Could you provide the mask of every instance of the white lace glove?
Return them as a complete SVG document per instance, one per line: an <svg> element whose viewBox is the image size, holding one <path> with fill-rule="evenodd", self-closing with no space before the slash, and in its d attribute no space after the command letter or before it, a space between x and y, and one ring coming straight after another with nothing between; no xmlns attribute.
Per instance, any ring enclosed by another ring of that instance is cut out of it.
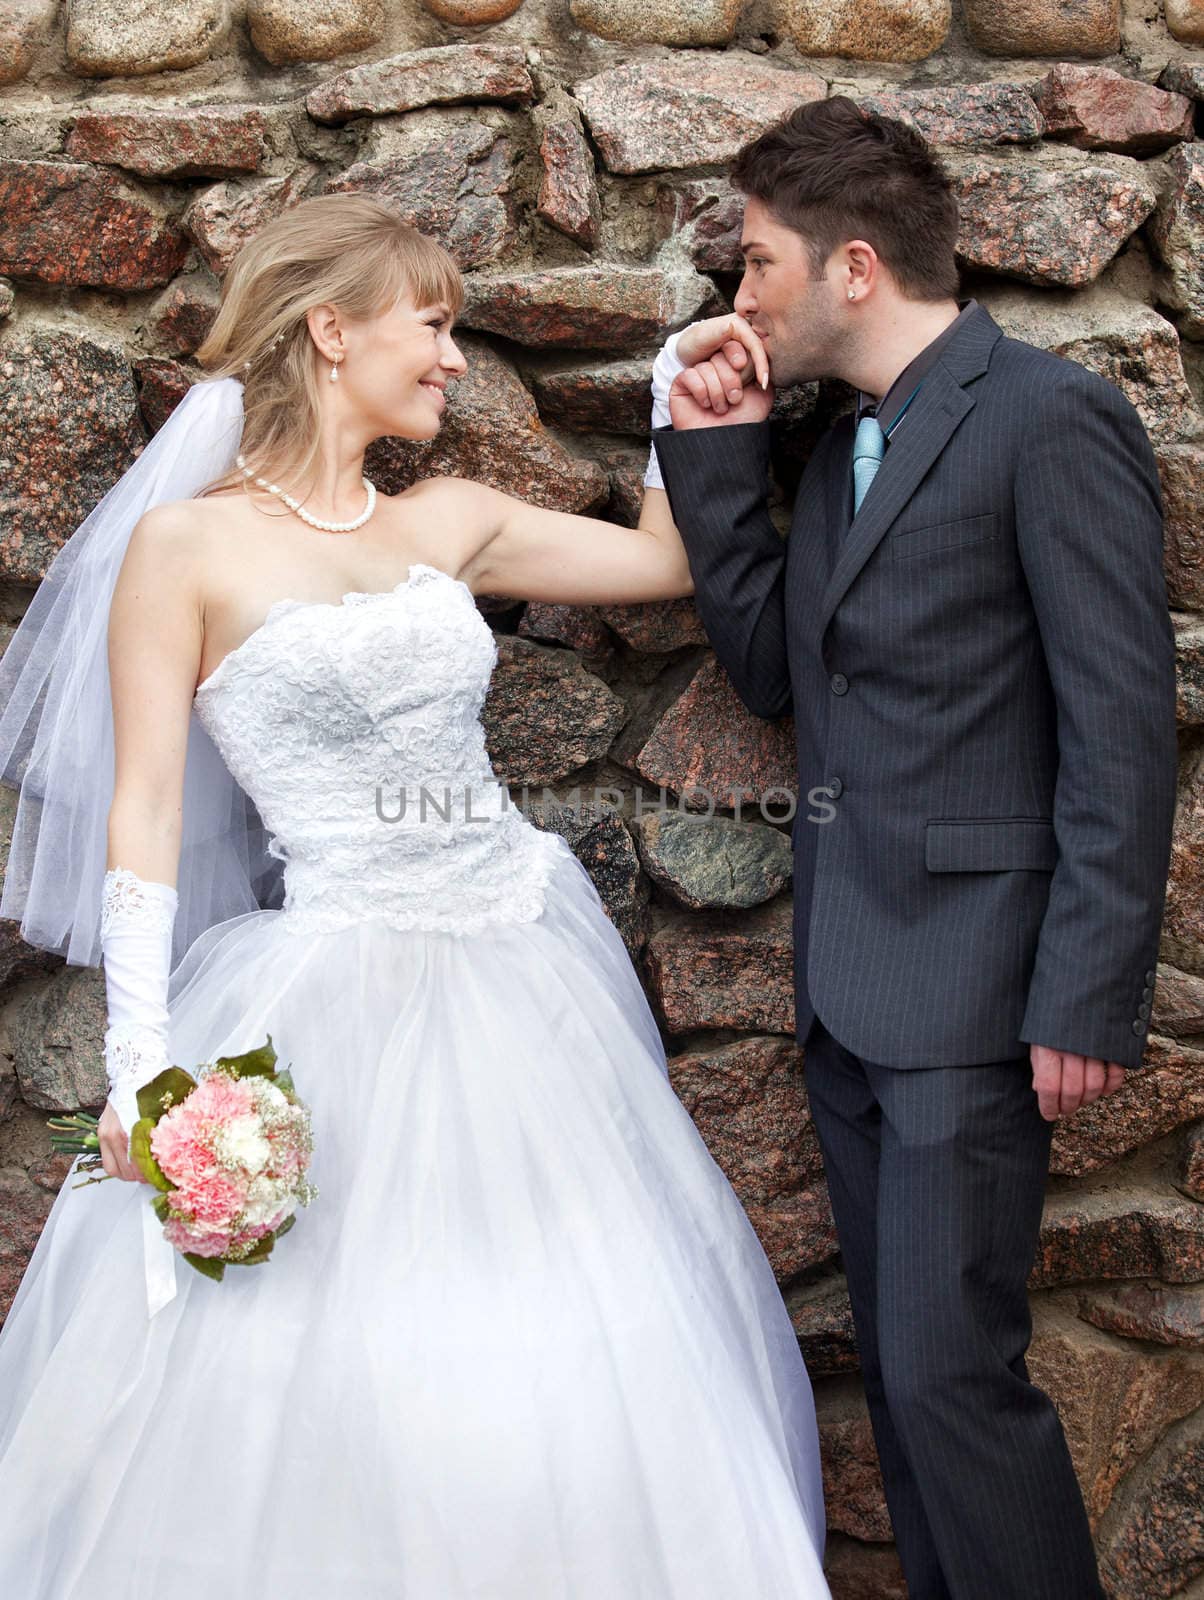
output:
<svg viewBox="0 0 1204 1600"><path fill-rule="evenodd" d="M684 329L670 336L655 359L652 371L652 407L651 422L653 428L670 425L669 393L673 380L686 366L677 358L677 343ZM665 488L654 444L650 449L650 456L644 479L644 487Z"/></svg>
<svg viewBox="0 0 1204 1600"><path fill-rule="evenodd" d="M173 928L179 897L175 887L143 879L128 869L117 867L105 873L101 901L101 944L106 986L108 1024L104 1037L105 1066L110 1088L108 1102L121 1120L127 1139L138 1117L136 1090L169 1065L167 993Z"/></svg>

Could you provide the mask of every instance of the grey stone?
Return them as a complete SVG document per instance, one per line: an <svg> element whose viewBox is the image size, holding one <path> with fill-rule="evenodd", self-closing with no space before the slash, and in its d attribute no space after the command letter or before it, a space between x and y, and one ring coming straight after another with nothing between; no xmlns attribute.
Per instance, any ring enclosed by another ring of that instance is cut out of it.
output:
<svg viewBox="0 0 1204 1600"><path fill-rule="evenodd" d="M691 271L603 263L503 276L474 276L468 280L461 320L466 326L498 333L519 343L539 347L580 347L607 350L624 350L662 338L665 333L691 320L712 294L708 282Z"/></svg>
<svg viewBox="0 0 1204 1600"><path fill-rule="evenodd" d="M1182 330L1189 338L1204 339L1204 143L1182 144L1168 160L1166 181L1149 233L1164 267L1163 294L1167 304L1182 313Z"/></svg>
<svg viewBox="0 0 1204 1600"><path fill-rule="evenodd" d="M573 804L551 798L534 801L525 807L525 814L536 827L561 834L590 876L606 911L620 933L633 959L637 959L650 933L648 889L631 836L618 811L604 803Z"/></svg>
<svg viewBox="0 0 1204 1600"><path fill-rule="evenodd" d="M1179 338L1173 325L1150 307L1126 298L1108 285L1100 284L1075 292L1049 290L1038 293L1016 287L985 287L977 295L1005 332L1080 363L1115 383L1132 401L1156 444L1175 439L1201 422L1184 374Z"/></svg>
<svg viewBox="0 0 1204 1600"><path fill-rule="evenodd" d="M126 352L118 340L62 330L14 326L0 340L0 376L6 399L0 411L0 479L3 483L4 520L0 541L0 566L7 577L26 583L38 583L61 546L133 461L145 441L138 419L137 396Z"/></svg>
<svg viewBox="0 0 1204 1600"><path fill-rule="evenodd" d="M523 49L517 46L465 44L422 49L353 67L308 92L305 103L308 114L316 121L335 125L361 113L376 116L400 113L430 105L466 102L492 102L524 106L534 99L535 91Z"/></svg>
<svg viewBox="0 0 1204 1600"><path fill-rule="evenodd" d="M670 45L697 46L725 44L732 39L745 0L661 0L655 5L648 4L648 0L570 0L570 10L576 24L601 37L625 44L648 43Z"/></svg>
<svg viewBox="0 0 1204 1600"><path fill-rule="evenodd" d="M791 880L792 852L789 837L773 828L756 822L740 822L721 816L698 816L659 807L643 814L635 825L640 857L650 877L682 904L692 909L715 908L745 909L771 899Z"/></svg>
<svg viewBox="0 0 1204 1600"><path fill-rule="evenodd" d="M75 74L87 77L137 76L190 67L208 59L227 39L229 28L228 0L70 0L66 38L67 63Z"/></svg>
<svg viewBox="0 0 1204 1600"><path fill-rule="evenodd" d="M359 191L373 194L394 203L408 222L441 241L465 271L503 256L518 237L512 193L517 152L508 136L480 122L451 128L428 142L423 130L409 149L357 162L327 182L326 193Z"/></svg>
<svg viewBox="0 0 1204 1600"><path fill-rule="evenodd" d="M27 75L39 44L53 26L58 8L57 0L0 0L0 84L17 82Z"/></svg>
<svg viewBox="0 0 1204 1600"><path fill-rule="evenodd" d="M963 262L1043 285L1077 286L1094 280L1154 209L1158 193L1140 163L1120 155L1095 159L1058 151L1045 161L968 157L948 164L956 185L961 219L957 250Z"/></svg>
<svg viewBox="0 0 1204 1600"><path fill-rule="evenodd" d="M10 1024L14 1063L22 1097L27 1104L53 1112L100 1108L109 1094L103 1059L103 1037L106 1025L105 984L102 968L68 967L21 997L12 1010Z"/></svg>
<svg viewBox="0 0 1204 1600"><path fill-rule="evenodd" d="M1204 63L1196 63L1189 60L1171 61L1165 68L1158 79L1159 86L1167 90L1183 94L1197 101L1204 101Z"/></svg>
<svg viewBox="0 0 1204 1600"><path fill-rule="evenodd" d="M605 755L627 714L622 700L599 679L585 671L571 652L556 650L514 637L498 638L499 657L482 714L491 762L500 779L509 784L552 784Z"/></svg>
<svg viewBox="0 0 1204 1600"><path fill-rule="evenodd" d="M898 120L920 134L928 143L947 148L1037 143L1044 133L1045 121L1027 88L1015 83L963 83L920 88L906 88L861 92L855 84L847 86L847 92L866 110Z"/></svg>
<svg viewBox="0 0 1204 1600"><path fill-rule="evenodd" d="M1204 45L1204 0L1165 0L1165 16L1169 33L1179 42L1197 46Z"/></svg>
<svg viewBox="0 0 1204 1600"><path fill-rule="evenodd" d="M372 47L382 39L385 25L384 0L247 0L246 16L253 45L265 59L275 65L308 61L323 61Z"/></svg>
<svg viewBox="0 0 1204 1600"><path fill-rule="evenodd" d="M657 210L663 236L672 239L678 248L684 248L697 268L704 272L743 271L743 260L740 249L745 202L744 197L723 177L711 177L661 185L657 192Z"/></svg>
<svg viewBox="0 0 1204 1600"><path fill-rule="evenodd" d="M1183 727L1204 725L1204 626L1181 629L1175 635L1177 688L1177 722Z"/></svg>
<svg viewBox="0 0 1204 1600"><path fill-rule="evenodd" d="M787 71L765 66L752 57L734 52L710 56L639 61L607 69L577 85L574 92L608 168L616 173L635 173L729 162L744 143L801 104L825 97L825 80L803 70Z"/></svg>

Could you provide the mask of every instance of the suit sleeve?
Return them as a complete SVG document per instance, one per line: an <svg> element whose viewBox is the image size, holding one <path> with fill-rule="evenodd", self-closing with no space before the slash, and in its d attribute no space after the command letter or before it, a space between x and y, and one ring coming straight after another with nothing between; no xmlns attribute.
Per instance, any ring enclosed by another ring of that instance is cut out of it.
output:
<svg viewBox="0 0 1204 1600"><path fill-rule="evenodd" d="M790 712L791 702L784 610L785 544L768 515L769 424L765 422L674 431L670 428L655 429L653 439L674 518L684 543L694 585L696 606L710 641L745 707L760 717L775 718Z"/></svg>
<svg viewBox="0 0 1204 1600"><path fill-rule="evenodd" d="M1053 815L1058 851L1020 1034L1022 1040L1136 1067L1142 1058L1162 920L1176 797L1175 649L1163 571L1162 505L1155 456L1136 410L1115 386L1077 369L1055 386L1031 419L1015 483L1017 538L1056 703L1058 759Z"/></svg>

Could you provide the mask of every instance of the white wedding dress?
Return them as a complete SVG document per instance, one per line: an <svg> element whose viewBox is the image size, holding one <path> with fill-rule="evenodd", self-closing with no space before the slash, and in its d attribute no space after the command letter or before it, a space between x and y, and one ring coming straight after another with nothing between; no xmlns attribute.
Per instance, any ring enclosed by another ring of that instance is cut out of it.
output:
<svg viewBox="0 0 1204 1600"><path fill-rule="evenodd" d="M585 871L560 836L537 830L507 798L488 761L479 713L498 651L466 584L421 562L395 590L324 603L285 600L197 689L195 712L268 827L285 870L285 903L210 927L172 973L170 1059L186 1067L271 1041L314 1117L316 1198L262 1266L229 1268L220 1284L177 1262L177 1296L148 1317L142 1228L149 1187L117 1180L59 1191L0 1336L0 1595L19 1600L585 1600L814 1600L824 1596L822 1496L812 1393L787 1313L756 1233L669 1083L661 1040L626 949Z"/></svg>

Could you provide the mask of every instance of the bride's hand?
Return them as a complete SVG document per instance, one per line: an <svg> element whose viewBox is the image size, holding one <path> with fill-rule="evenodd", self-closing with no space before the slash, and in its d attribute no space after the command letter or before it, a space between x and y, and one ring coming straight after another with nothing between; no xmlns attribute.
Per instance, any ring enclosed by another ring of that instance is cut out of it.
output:
<svg viewBox="0 0 1204 1600"><path fill-rule="evenodd" d="M677 358L687 364L674 379L669 392L669 410L675 430L712 426L718 423L759 423L766 419L774 402L767 357L761 339L743 318L731 315L691 325L678 337Z"/></svg>
<svg viewBox="0 0 1204 1600"><path fill-rule="evenodd" d="M146 1182L144 1177L128 1156L129 1136L111 1103L106 1103L98 1122L98 1135L103 1168L106 1174L129 1181Z"/></svg>
<svg viewBox="0 0 1204 1600"><path fill-rule="evenodd" d="M760 337L744 318L734 313L690 324L677 336L677 358L689 369L720 355L730 367L739 371L741 385L755 383L763 391L769 387L770 373L768 356Z"/></svg>

